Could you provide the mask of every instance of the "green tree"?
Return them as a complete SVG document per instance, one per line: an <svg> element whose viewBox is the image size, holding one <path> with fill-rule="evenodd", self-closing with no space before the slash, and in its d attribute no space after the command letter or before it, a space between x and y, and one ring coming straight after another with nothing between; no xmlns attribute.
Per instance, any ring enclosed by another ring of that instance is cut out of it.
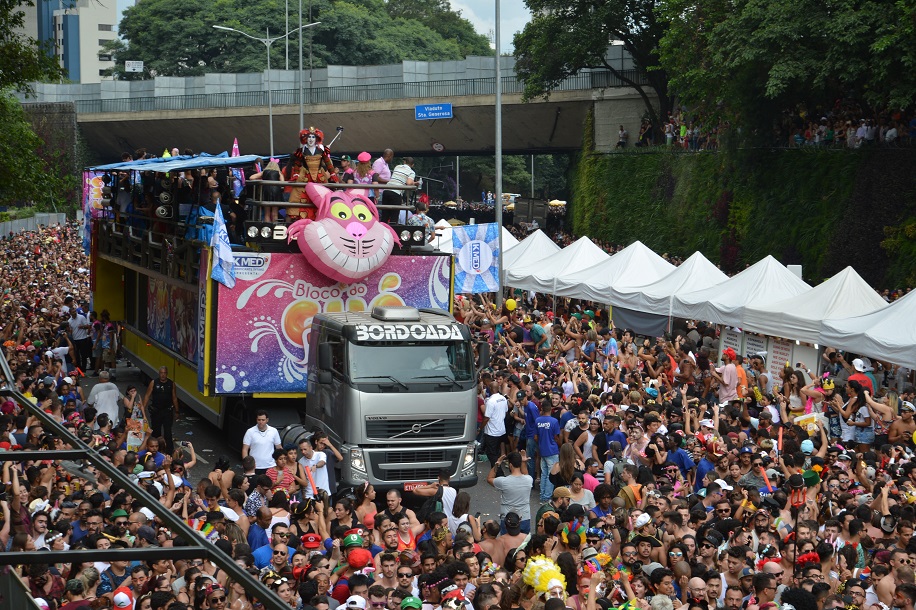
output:
<svg viewBox="0 0 916 610"><path fill-rule="evenodd" d="M4 169L4 178L0 183L0 204L11 205L36 204L40 206L56 200L73 187L73 173L62 169L70 159L57 151L48 150L46 144L34 131L19 101L8 91L0 92L0 120L5 128L0 133L0 164ZM39 150L48 153L40 157Z"/></svg>
<svg viewBox="0 0 916 610"><path fill-rule="evenodd" d="M492 54L487 37L476 32L473 26L468 20L461 16L461 11L453 11L448 0L387 0L386 5L388 13L395 18L414 19L436 32L446 41L458 44L460 58L470 55L488 55Z"/></svg>
<svg viewBox="0 0 916 610"><path fill-rule="evenodd" d="M837 98L857 98L876 107L905 107L916 101L914 26L916 1L846 0L825 3L811 0L669 0L659 11L669 26L659 44L662 65L672 77L671 85L684 103L706 115L718 115L749 128L748 133L765 139L773 123L786 108L813 112L831 107Z"/></svg>
<svg viewBox="0 0 916 610"><path fill-rule="evenodd" d="M105 49L113 53L116 66L111 72L119 78L132 78L123 73L124 60L144 61L145 78L152 76L191 76L214 72L256 72L266 69L265 46L235 33L213 30L214 25L231 27L261 38L265 37L269 26L271 36L283 35L286 20L285 3L279 0L252 3L239 0L205 0L177 5L170 0L144 0L126 10L119 29L124 42L114 41ZM400 62L406 59L431 61L461 59L466 49L479 49L479 44L463 28L466 20L455 21L455 12L441 13L437 19L418 18L411 14L390 14L383 0L312 0L311 19L322 23L303 32L304 46L311 45L312 65L374 65ZM271 46L271 64L274 69L285 66L285 44L281 39ZM289 25L292 30L298 23L298 5L290 1ZM290 48L290 68L298 69L298 54ZM297 33L290 35L290 46L298 45Z"/></svg>
<svg viewBox="0 0 916 610"><path fill-rule="evenodd" d="M0 89L12 88L21 91L31 92L31 83L36 81L57 80L63 73L49 47L41 45L34 39L23 35L21 31L25 23L25 14L21 7L34 7L32 0L0 0Z"/></svg>
<svg viewBox="0 0 916 610"><path fill-rule="evenodd" d="M656 2L651 0L597 0L593 2L568 3L561 0L524 0L534 17L514 39L517 75L525 82L525 99L546 96L567 78L585 68L606 68L623 82L637 90L643 101L648 116L657 130L661 120L674 105L669 91L667 71L659 68L658 45L668 24L655 12ZM635 67L646 73L649 85L645 87L608 61L607 50L612 41L620 41L633 60Z"/></svg>

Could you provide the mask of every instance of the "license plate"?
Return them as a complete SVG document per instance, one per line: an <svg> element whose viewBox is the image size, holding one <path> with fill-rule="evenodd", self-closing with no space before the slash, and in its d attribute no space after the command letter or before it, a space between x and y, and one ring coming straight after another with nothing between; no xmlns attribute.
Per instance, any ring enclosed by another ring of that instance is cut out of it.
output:
<svg viewBox="0 0 916 610"><path fill-rule="evenodd" d="M403 488L405 492L411 492L419 487L427 485L427 482L407 482L403 484Z"/></svg>

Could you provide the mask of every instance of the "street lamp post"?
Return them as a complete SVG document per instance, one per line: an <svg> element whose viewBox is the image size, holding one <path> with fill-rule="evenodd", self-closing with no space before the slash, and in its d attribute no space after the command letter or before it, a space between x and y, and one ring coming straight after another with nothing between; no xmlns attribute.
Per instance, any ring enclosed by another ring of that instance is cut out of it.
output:
<svg viewBox="0 0 916 610"><path fill-rule="evenodd" d="M213 25L215 29L234 32L242 35L250 39L263 43L267 51L267 78L268 100L269 122L269 132L270 152L271 158L274 153L274 137L272 107L272 94L270 72L270 48L276 40L286 39L289 35L302 29L317 25L321 22L316 22L303 25L286 32L285 34L271 38L269 32L269 26L267 29L265 38L256 37L237 29L225 26Z"/></svg>

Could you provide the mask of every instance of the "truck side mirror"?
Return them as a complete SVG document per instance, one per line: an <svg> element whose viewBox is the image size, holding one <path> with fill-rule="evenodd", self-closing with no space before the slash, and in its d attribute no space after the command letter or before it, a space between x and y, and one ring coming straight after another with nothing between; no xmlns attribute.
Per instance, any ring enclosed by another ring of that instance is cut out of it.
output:
<svg viewBox="0 0 916 610"><path fill-rule="evenodd" d="M320 371L330 371L332 368L331 345L326 343L318 345L318 367Z"/></svg>
<svg viewBox="0 0 916 610"><path fill-rule="evenodd" d="M490 347L489 343L485 341L478 342L478 371L482 370L490 366Z"/></svg>

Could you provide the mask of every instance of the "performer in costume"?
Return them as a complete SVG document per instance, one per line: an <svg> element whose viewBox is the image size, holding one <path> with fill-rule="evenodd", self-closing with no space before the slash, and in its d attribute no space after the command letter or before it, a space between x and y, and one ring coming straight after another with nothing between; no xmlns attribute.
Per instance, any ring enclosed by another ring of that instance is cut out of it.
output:
<svg viewBox="0 0 916 610"><path fill-rule="evenodd" d="M311 127L300 131L299 137L301 145L293 155L293 182L304 183L319 183L338 182L339 179L330 156L330 149L322 144L323 132L315 127ZM287 208L287 216L291 222L301 218L314 218L314 209L306 208ZM292 188L289 201L293 203L309 202L310 200L303 187Z"/></svg>

